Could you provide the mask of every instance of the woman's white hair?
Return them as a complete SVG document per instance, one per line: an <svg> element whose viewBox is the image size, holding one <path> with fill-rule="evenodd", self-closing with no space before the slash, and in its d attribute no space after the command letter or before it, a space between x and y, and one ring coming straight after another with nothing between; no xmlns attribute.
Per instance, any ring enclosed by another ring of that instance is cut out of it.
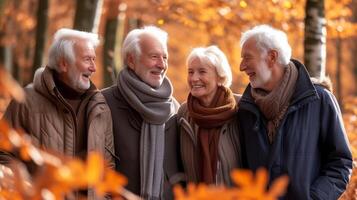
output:
<svg viewBox="0 0 357 200"><path fill-rule="evenodd" d="M262 53L266 53L270 50L276 50L278 53L278 63L282 64L283 65L287 65L290 61L292 52L291 47L288 42L288 39L286 34L282 31L271 27L272 26L266 25L258 25L242 34L240 42L241 48L244 44L244 43L250 39L254 39L256 41L256 45L258 49L262 50Z"/></svg>
<svg viewBox="0 0 357 200"><path fill-rule="evenodd" d="M153 26L145 26L139 29L135 29L129 32L126 37L123 43L122 48L122 57L124 61L124 66L127 66L127 55L130 54L134 54L135 58L138 59L141 54L140 40L143 35L146 35L154 38L161 43L162 46L166 49L167 49L167 45L168 35L165 31L157 27Z"/></svg>
<svg viewBox="0 0 357 200"><path fill-rule="evenodd" d="M60 59L65 58L64 59L72 64L75 62L75 57L74 44L79 40L84 40L89 42L95 48L97 47L99 43L99 39L97 34L81 31L65 28L60 28L54 35L53 43L52 44L49 51L49 56L48 67L52 68L58 72L60 72L60 70L58 64L60 60Z"/></svg>
<svg viewBox="0 0 357 200"><path fill-rule="evenodd" d="M218 75L222 80L221 84L226 87L230 87L232 83L232 75L231 68L227 59L225 55L217 46L213 45L212 46L206 47L207 48L203 47L194 48L189 55L186 62L188 67L192 62L193 60L197 58L199 59L201 63L206 64L211 67L215 68Z"/></svg>

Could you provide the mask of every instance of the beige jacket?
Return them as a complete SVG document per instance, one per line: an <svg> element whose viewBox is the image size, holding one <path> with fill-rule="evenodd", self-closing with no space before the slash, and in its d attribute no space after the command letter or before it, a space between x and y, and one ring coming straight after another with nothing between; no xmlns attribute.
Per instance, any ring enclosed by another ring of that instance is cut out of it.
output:
<svg viewBox="0 0 357 200"><path fill-rule="evenodd" d="M36 71L33 83L29 85L25 88L26 96L26 101L22 104L12 101L6 111L4 117L9 122L12 127L21 128L31 137L33 144L39 147L69 156L74 156L75 148L74 146L75 142L76 126L75 115L70 106L61 95L56 87L53 78L53 71L47 67ZM102 154L109 164L107 167L114 168L114 160L112 156L114 151L111 113L102 94L96 89L92 95L86 107L86 124L88 131L87 152L96 151ZM5 164L12 158L7 154L0 154L0 162ZM95 87L92 83L90 87Z"/></svg>

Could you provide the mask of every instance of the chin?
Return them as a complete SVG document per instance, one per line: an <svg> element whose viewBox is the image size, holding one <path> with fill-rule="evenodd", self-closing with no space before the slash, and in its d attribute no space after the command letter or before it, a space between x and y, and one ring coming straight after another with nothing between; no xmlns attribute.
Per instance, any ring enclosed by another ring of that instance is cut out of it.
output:
<svg viewBox="0 0 357 200"><path fill-rule="evenodd" d="M78 87L78 89L82 90L80 91L84 91L88 89L89 89L90 85L90 83L82 83L84 84L79 84Z"/></svg>
<svg viewBox="0 0 357 200"><path fill-rule="evenodd" d="M154 80L156 81L153 81L149 82L149 85L154 88L158 88L162 85L162 81Z"/></svg>
<svg viewBox="0 0 357 200"><path fill-rule="evenodd" d="M199 99L202 95L202 94L195 92L191 92L191 95L194 97Z"/></svg>

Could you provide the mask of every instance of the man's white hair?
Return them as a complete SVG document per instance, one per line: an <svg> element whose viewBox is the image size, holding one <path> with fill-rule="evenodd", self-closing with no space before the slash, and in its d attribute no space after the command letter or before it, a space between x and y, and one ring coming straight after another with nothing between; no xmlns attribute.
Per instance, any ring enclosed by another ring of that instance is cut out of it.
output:
<svg viewBox="0 0 357 200"><path fill-rule="evenodd" d="M135 58L138 59L141 54L140 39L141 41L142 36L146 35L154 38L158 41L159 41L162 46L166 49L167 49L167 44L168 36L167 32L157 27L153 26L145 26L139 29L135 29L129 32L126 37L123 43L122 48L122 57L124 62L124 66L126 67L128 63L127 62L127 55L130 54L134 54Z"/></svg>
<svg viewBox="0 0 357 200"><path fill-rule="evenodd" d="M288 39L286 34L282 31L271 27L272 26L266 25L258 25L247 31L242 34L240 42L241 48L244 44L244 43L250 39L254 39L256 42L257 48L261 50L263 52L261 53L266 53L270 50L276 50L278 53L278 63L282 64L283 65L287 65L290 61L292 52L291 47L288 42Z"/></svg>
<svg viewBox="0 0 357 200"><path fill-rule="evenodd" d="M232 82L232 75L231 68L227 59L224 53L216 46L212 45L213 46L205 47L207 48L203 47L194 48L189 55L186 62L188 67L191 64L194 59L198 58L202 64L206 64L211 67L215 68L218 75L223 81L221 84L226 87L230 87Z"/></svg>
<svg viewBox="0 0 357 200"><path fill-rule="evenodd" d="M48 67L52 68L58 72L60 72L59 66L58 65L59 61L63 58L67 61L73 64L75 62L75 58L74 45L78 40L84 40L90 43L95 48L97 47L99 43L99 39L97 34L81 31L65 28L60 28L54 35L53 43L52 44L49 51L49 56Z"/></svg>

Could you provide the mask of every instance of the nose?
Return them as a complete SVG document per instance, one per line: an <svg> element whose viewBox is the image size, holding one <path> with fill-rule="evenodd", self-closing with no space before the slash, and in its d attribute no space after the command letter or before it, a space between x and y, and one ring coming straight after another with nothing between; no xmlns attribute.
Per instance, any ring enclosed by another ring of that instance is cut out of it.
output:
<svg viewBox="0 0 357 200"><path fill-rule="evenodd" d="M89 68L89 71L93 73L96 72L96 64L94 59L93 61L92 59L91 64Z"/></svg>
<svg viewBox="0 0 357 200"><path fill-rule="evenodd" d="M167 65L165 58L164 58L160 56L158 60L157 58L157 61L156 66L161 69L165 69L166 63Z"/></svg>
<svg viewBox="0 0 357 200"><path fill-rule="evenodd" d="M247 67L243 60L242 60L240 64L240 71L245 71Z"/></svg>
<svg viewBox="0 0 357 200"><path fill-rule="evenodd" d="M198 81L199 80L199 76L196 74L198 73L193 72L189 73L188 78L188 80L189 80L193 82Z"/></svg>

